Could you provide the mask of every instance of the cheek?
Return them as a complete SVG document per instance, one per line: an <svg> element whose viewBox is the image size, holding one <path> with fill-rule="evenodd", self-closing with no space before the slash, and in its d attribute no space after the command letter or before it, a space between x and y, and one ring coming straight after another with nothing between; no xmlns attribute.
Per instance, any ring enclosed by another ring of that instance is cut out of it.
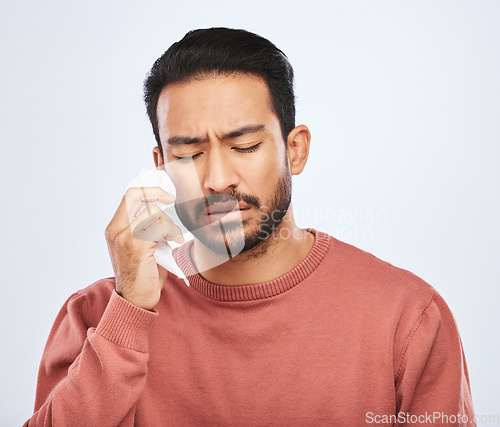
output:
<svg viewBox="0 0 500 427"><path fill-rule="evenodd" d="M193 163L181 164L177 162L171 162L167 168L167 173L172 181L176 190L176 196L179 201L184 201L191 200L196 198L203 197L203 192L196 169Z"/></svg>
<svg viewBox="0 0 500 427"><path fill-rule="evenodd" d="M274 197L277 185L284 173L286 173L286 163L284 158L282 152L274 152L256 160L255 165L254 164L246 166L245 180L249 188L260 198L262 202L267 202L269 198Z"/></svg>

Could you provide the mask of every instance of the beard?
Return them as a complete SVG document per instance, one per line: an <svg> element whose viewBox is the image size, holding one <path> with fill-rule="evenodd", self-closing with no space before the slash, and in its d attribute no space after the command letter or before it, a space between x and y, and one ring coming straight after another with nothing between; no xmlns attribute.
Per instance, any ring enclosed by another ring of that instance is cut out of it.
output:
<svg viewBox="0 0 500 427"><path fill-rule="evenodd" d="M202 244L215 253L231 257L244 253L250 256L258 257L265 253L271 242L269 238L281 223L291 203L291 175L288 167L280 177L269 206L263 206L258 198L232 190L226 193L212 193L202 197L182 202L182 193L178 193L179 199L176 199L175 206L177 214L184 225ZM216 203L222 203L236 210L238 201L242 201L256 208L259 213L258 217L237 221L222 223L218 221L210 223L206 213L208 208Z"/></svg>

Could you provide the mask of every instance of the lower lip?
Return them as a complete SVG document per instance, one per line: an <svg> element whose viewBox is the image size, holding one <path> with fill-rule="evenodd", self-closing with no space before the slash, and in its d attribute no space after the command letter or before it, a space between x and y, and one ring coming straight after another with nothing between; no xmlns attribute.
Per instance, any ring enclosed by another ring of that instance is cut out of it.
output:
<svg viewBox="0 0 500 427"><path fill-rule="evenodd" d="M243 210L239 210L228 212L220 213L208 214L209 221L212 223L218 221L220 221L224 223L226 222L239 221L243 219L250 209L241 209Z"/></svg>

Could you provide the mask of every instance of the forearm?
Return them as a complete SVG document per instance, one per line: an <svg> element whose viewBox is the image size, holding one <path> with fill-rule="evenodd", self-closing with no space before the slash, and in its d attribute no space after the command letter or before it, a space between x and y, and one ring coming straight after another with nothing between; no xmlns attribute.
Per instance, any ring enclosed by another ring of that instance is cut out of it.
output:
<svg viewBox="0 0 500 427"><path fill-rule="evenodd" d="M65 376L55 385L52 379L61 375L64 363L58 364L56 359L43 364L50 367L50 371L46 375L40 374L37 389L37 400L34 413L29 422L29 426L77 425L92 426L117 426L129 417L133 425L133 409L145 386L149 356L148 349L148 330L157 313L149 312L133 306L114 293L97 327L88 329L86 338L81 351L68 369Z"/></svg>

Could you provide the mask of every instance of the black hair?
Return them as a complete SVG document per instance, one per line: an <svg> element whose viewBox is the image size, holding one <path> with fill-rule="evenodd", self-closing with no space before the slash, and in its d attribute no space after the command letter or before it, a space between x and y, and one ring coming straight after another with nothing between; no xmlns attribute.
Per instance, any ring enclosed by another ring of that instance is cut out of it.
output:
<svg viewBox="0 0 500 427"><path fill-rule="evenodd" d="M293 84L294 75L292 67L284 53L268 40L258 35L242 29L233 29L220 27L189 31L181 40L175 43L159 58L154 63L144 82L144 100L146 104L147 111L162 158L163 152L159 135L158 122L156 113L159 96L163 88L169 84L187 81L192 79L209 75L229 75L237 73L242 73L258 76L264 80L269 90L273 109L280 122L281 134L286 145L289 132L295 127L295 100Z"/></svg>

